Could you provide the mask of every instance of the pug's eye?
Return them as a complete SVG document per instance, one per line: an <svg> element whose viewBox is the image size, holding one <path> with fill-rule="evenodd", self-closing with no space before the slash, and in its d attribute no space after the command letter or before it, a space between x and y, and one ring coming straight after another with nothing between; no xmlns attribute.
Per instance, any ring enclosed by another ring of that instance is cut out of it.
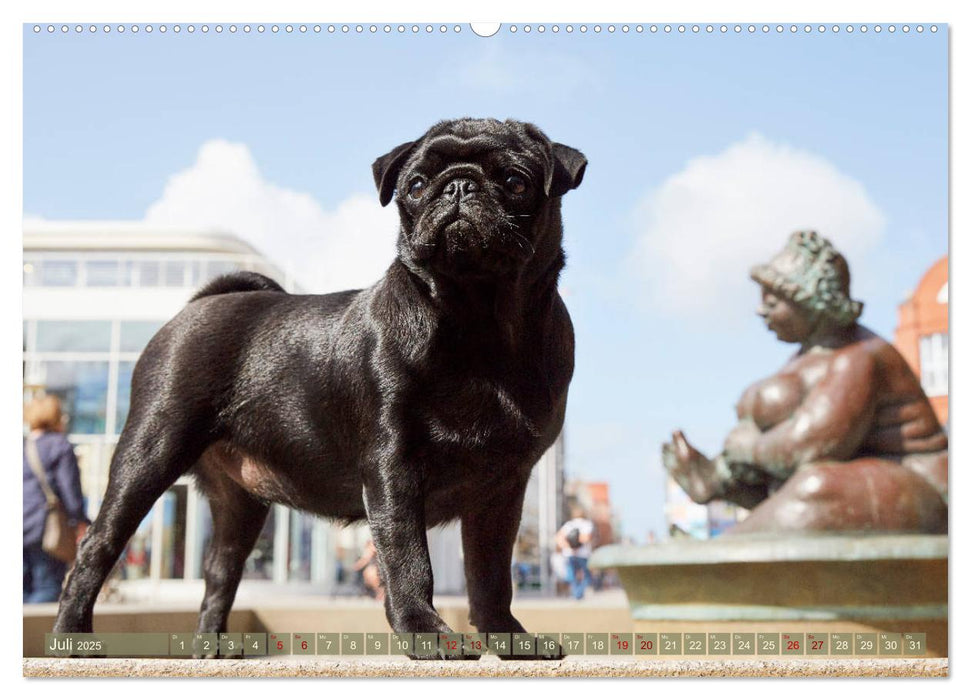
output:
<svg viewBox="0 0 971 700"><path fill-rule="evenodd" d="M514 174L509 174L504 181L504 185L507 191L516 195L521 195L527 190L527 184L525 179L518 175Z"/></svg>
<svg viewBox="0 0 971 700"><path fill-rule="evenodd" d="M408 191L409 196L414 199L419 199L423 196L426 186L425 180L421 178L416 178L410 185Z"/></svg>

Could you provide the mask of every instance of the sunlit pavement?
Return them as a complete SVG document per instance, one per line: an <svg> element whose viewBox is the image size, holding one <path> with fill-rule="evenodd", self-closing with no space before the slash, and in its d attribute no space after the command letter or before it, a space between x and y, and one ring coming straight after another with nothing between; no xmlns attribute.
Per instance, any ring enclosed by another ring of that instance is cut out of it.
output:
<svg viewBox="0 0 971 700"><path fill-rule="evenodd" d="M613 657L571 657L558 661L502 661L490 655L477 661L412 661L401 658L324 659L308 657L267 657L245 660L91 659L23 659L23 673L29 677L311 677L375 678L398 677L513 677L517 678L614 677L947 677L949 665L947 659L749 660L671 660Z"/></svg>

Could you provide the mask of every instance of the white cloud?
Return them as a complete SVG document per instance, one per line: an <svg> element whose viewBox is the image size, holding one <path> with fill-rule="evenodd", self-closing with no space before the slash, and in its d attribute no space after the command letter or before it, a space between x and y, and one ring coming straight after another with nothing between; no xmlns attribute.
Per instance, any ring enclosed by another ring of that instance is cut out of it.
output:
<svg viewBox="0 0 971 700"><path fill-rule="evenodd" d="M212 139L201 146L194 164L170 178L161 197L148 208L145 217L146 222L220 228L235 234L255 247L283 269L289 269L306 291L324 292L369 286L379 279L394 257L398 224L394 206L381 209L376 193L350 195L331 211L325 210L311 195L286 189L264 180L247 145Z"/></svg>
<svg viewBox="0 0 971 700"><path fill-rule="evenodd" d="M630 264L648 306L701 320L744 318L755 303L755 289L747 274L751 265L765 261L781 248L792 231L813 228L826 237L847 257L856 280L863 266L865 255L882 237L886 220L860 183L818 155L769 141L756 133L716 155L695 158L642 199L635 213L637 240Z"/></svg>

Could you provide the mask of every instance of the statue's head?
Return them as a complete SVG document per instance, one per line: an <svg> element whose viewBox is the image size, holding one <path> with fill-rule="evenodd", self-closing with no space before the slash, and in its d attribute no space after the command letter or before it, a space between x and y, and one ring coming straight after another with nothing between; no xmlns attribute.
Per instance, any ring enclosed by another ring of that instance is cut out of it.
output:
<svg viewBox="0 0 971 700"><path fill-rule="evenodd" d="M837 326L849 326L857 320L862 312L863 304L850 298L850 273L846 260L833 246L830 241L813 231L797 231L791 235L784 249L767 263L753 267L750 273L753 280L780 297L794 303L814 316L822 316Z"/></svg>

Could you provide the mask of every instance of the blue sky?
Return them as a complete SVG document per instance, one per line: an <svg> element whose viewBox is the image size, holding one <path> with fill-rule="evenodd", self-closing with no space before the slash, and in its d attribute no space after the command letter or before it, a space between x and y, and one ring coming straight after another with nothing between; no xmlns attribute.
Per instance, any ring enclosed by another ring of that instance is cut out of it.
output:
<svg viewBox="0 0 971 700"><path fill-rule="evenodd" d="M377 209L370 168L373 159L443 118L468 115L519 118L537 123L552 138L583 150L590 162L584 184L563 199L568 267L561 282L577 333L577 362L567 419L567 470L574 475L609 481L627 533L642 541L648 529L663 532L663 480L658 450L672 428L681 427L703 450L715 452L732 424L734 402L749 383L777 368L793 350L775 341L753 314L758 294L744 270L780 246L795 227L816 227L846 250L854 275L854 294L866 303L862 322L886 337L893 334L897 305L929 265L947 252L947 33L706 34L509 34L483 39L470 35L249 34L35 34L24 28L24 213L50 219L139 219L233 223L234 194L219 190L219 182L236 177L256 208L293 230L291 249L317 245L339 259L345 254L386 262L394 222ZM351 272L376 278L373 265L356 257ZM190 192L213 192L214 209L193 199ZM267 231L252 230L255 243L270 245ZM351 229L363 220L360 244Z"/></svg>

